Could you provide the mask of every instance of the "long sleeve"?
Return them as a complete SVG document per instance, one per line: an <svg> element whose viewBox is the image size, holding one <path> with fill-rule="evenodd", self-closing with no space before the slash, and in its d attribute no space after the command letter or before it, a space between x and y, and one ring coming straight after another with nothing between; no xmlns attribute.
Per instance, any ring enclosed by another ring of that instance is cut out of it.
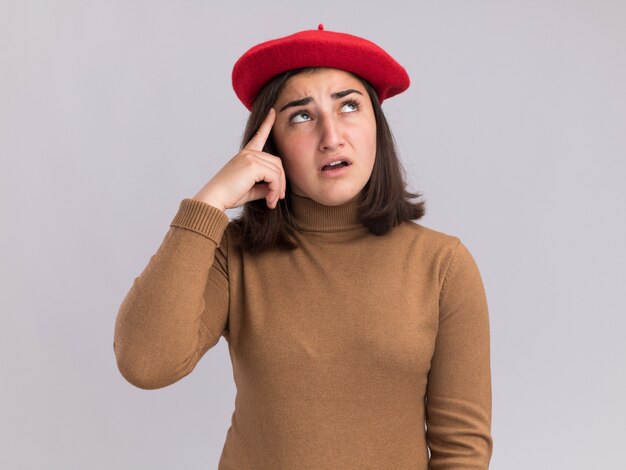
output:
<svg viewBox="0 0 626 470"><path fill-rule="evenodd" d="M428 379L426 403L427 443L431 451L430 470L451 470L488 469L493 447L491 432L491 400L490 337L487 301L480 273L473 257L464 244L459 240L451 256L440 293L438 331Z"/></svg>
<svg viewBox="0 0 626 470"><path fill-rule="evenodd" d="M113 346L119 371L129 383L144 389L157 389L172 384L190 373L205 352L216 344L227 327L229 299L226 230L229 220L225 213L206 203L191 199L183 199L160 246L140 275L136 277L121 305L116 318Z"/></svg>

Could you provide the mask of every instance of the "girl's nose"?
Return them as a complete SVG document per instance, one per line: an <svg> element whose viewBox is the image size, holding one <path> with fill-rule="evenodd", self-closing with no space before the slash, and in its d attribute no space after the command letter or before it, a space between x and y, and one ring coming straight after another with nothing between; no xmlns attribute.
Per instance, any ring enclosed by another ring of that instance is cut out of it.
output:
<svg viewBox="0 0 626 470"><path fill-rule="evenodd" d="M332 116L324 116L318 121L319 123L321 135L320 136L319 150L324 151L333 150L342 146L343 142L341 134L340 123Z"/></svg>

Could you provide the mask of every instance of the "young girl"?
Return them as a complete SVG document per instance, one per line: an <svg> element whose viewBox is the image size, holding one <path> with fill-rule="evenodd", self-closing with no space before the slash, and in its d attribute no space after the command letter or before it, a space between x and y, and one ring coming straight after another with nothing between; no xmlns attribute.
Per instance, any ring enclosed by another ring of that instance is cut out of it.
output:
<svg viewBox="0 0 626 470"><path fill-rule="evenodd" d="M460 238L414 223L425 214L424 202L411 202L421 194L408 192L391 133L379 104L409 87L409 75L389 54L368 40L349 34L326 31L320 27L255 45L238 60L233 70L233 86L238 97L251 112L240 151L191 198L183 199L160 247L131 287L120 308L115 325L114 349L120 373L131 383L146 390L168 386L189 374L204 354L224 336L228 343L237 390L235 408L219 464L219 470L308 469L487 469L492 455L490 349L487 301L477 264ZM243 214L232 222L223 211L243 205Z"/></svg>

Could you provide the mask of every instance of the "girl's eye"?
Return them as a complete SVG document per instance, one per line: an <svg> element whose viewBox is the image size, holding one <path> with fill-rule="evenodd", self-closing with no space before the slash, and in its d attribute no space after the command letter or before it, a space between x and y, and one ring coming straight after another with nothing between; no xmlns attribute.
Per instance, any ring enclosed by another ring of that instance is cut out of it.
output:
<svg viewBox="0 0 626 470"><path fill-rule="evenodd" d="M343 104L341 109L347 108L347 112L353 112L358 110L359 108L359 102L355 100L350 100L348 101L347 101Z"/></svg>
<svg viewBox="0 0 626 470"><path fill-rule="evenodd" d="M296 112L290 116L289 121L294 123L303 122L310 120L310 117L307 112L301 111L297 112ZM300 118L304 117L304 119Z"/></svg>

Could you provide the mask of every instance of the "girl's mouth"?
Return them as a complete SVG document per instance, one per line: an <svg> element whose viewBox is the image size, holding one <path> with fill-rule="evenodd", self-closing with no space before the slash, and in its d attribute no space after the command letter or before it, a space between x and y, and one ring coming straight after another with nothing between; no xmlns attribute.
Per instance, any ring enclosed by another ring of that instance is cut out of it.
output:
<svg viewBox="0 0 626 470"><path fill-rule="evenodd" d="M334 177L335 176L339 176L347 172L350 165L347 161L341 161L340 163L332 164L325 165L321 170L321 174L324 176Z"/></svg>

